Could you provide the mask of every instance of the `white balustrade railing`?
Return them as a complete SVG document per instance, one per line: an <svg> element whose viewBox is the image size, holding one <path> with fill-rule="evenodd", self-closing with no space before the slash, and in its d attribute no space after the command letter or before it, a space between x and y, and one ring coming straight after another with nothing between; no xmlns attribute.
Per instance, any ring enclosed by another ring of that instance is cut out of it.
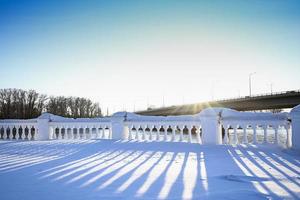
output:
<svg viewBox="0 0 300 200"><path fill-rule="evenodd" d="M138 140L161 141L180 141L193 142L196 137L196 142L201 143L201 135L200 137L201 129L201 125L198 123L184 123L179 121L177 122L171 122L165 121L167 122L156 121L158 122L148 121L150 122L145 121L145 122L134 121L132 122L127 122L126 125L129 131L128 136L125 138L130 140L134 139Z"/></svg>
<svg viewBox="0 0 300 200"><path fill-rule="evenodd" d="M133 139L138 140L161 141L170 141L191 142L202 143L201 138L201 121L198 115L190 116L192 115L184 116L170 116L166 117L158 116L143 116L130 113L125 113L126 121L124 124L128 130L127 134L125 134L123 138L131 140Z"/></svg>
<svg viewBox="0 0 300 200"><path fill-rule="evenodd" d="M270 113L261 113L239 112L231 110L226 110L222 115L221 119L223 128L223 144L237 144L242 143L244 144L251 143L255 144L260 143L269 143L282 144L288 147L292 146L291 145L291 135L290 128L291 128L287 113L280 113L276 114ZM280 138L279 133L285 137Z"/></svg>
<svg viewBox="0 0 300 200"><path fill-rule="evenodd" d="M1 120L0 127L0 138L3 139L7 139L26 140L33 140L36 138L37 134L37 121L35 120Z"/></svg>
<svg viewBox="0 0 300 200"><path fill-rule="evenodd" d="M293 121L300 119L295 117L291 120L290 113L280 113L276 114L270 113L240 112L224 108L209 108L196 115L176 116L169 116L165 117L159 116L143 116L131 113L123 112L117 113L110 117L102 118L77 118L79 119L66 118L46 113L35 119L27 120L0 120L0 139L23 140L68 139L120 139L144 141L190 142L204 144L246 144L250 143L255 144L273 143L290 147L295 143L294 137L299 131L297 127ZM292 116L298 116L299 111L294 111ZM293 136L291 130L291 126L293 126ZM298 132L294 131L295 126Z"/></svg>
<svg viewBox="0 0 300 200"><path fill-rule="evenodd" d="M80 120L73 122L50 122L49 125L49 138L52 139L110 139L112 138L111 127L111 123L109 122L100 122L102 121L94 122L80 122Z"/></svg>

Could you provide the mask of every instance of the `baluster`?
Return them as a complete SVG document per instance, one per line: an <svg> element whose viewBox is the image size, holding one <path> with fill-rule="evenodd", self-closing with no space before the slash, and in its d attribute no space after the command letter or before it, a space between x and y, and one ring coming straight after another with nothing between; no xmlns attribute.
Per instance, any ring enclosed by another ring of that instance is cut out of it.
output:
<svg viewBox="0 0 300 200"><path fill-rule="evenodd" d="M224 140L224 144L229 144L229 127L227 127L225 131Z"/></svg>
<svg viewBox="0 0 300 200"><path fill-rule="evenodd" d="M135 132L135 140L138 140L139 132L139 127L137 126L135 126L136 131Z"/></svg>
<svg viewBox="0 0 300 200"><path fill-rule="evenodd" d="M69 139L73 140L74 139L73 130L74 127L72 125L70 128L70 135Z"/></svg>
<svg viewBox="0 0 300 200"><path fill-rule="evenodd" d="M62 127L59 127L58 130L58 139L61 140L62 138Z"/></svg>
<svg viewBox="0 0 300 200"><path fill-rule="evenodd" d="M81 127L79 125L77 128L77 139L81 139L81 136L80 131Z"/></svg>
<svg viewBox="0 0 300 200"><path fill-rule="evenodd" d="M22 127L21 140L24 140L26 136L25 135L25 127L23 125Z"/></svg>
<svg viewBox="0 0 300 200"><path fill-rule="evenodd" d="M150 136L149 134L149 140L152 141L153 139L153 132L154 126L153 125L149 125L150 129L150 134L149 132Z"/></svg>
<svg viewBox="0 0 300 200"><path fill-rule="evenodd" d="M106 126L104 126L102 130L103 132L103 139L105 139L106 138L105 133Z"/></svg>
<svg viewBox="0 0 300 200"><path fill-rule="evenodd" d="M64 127L63 126L61 131L62 139L64 139L65 141L66 137L66 128Z"/></svg>
<svg viewBox="0 0 300 200"><path fill-rule="evenodd" d="M234 130L234 142L232 143L237 144L238 144L238 139L237 132L237 128L235 125Z"/></svg>
<svg viewBox="0 0 300 200"><path fill-rule="evenodd" d="M87 125L86 130L85 139L89 139L90 135L90 129Z"/></svg>
<svg viewBox="0 0 300 200"><path fill-rule="evenodd" d="M141 139L146 140L146 126L144 126L146 125L142 126L142 131L143 137L142 135L143 138Z"/></svg>
<svg viewBox="0 0 300 200"><path fill-rule="evenodd" d="M201 138L201 133L202 129L200 128L198 128L197 135L198 142L199 144L203 144L202 137Z"/></svg>
<svg viewBox="0 0 300 200"><path fill-rule="evenodd" d="M290 125L286 125L288 126L285 126L287 137L286 144L288 148L292 147L291 135L290 130Z"/></svg>
<svg viewBox="0 0 300 200"><path fill-rule="evenodd" d="M80 131L81 127L79 126L77 129L77 139L81 139L81 136Z"/></svg>
<svg viewBox="0 0 300 200"><path fill-rule="evenodd" d="M246 144L248 143L247 132L247 126L246 126L244 127L243 128L243 143Z"/></svg>
<svg viewBox="0 0 300 200"><path fill-rule="evenodd" d="M192 133L191 135L192 131L192 127L194 126L188 126L188 142L191 143L192 141Z"/></svg>
<svg viewBox="0 0 300 200"><path fill-rule="evenodd" d="M36 139L37 129L34 125L31 130L32 130L31 136L31 140L35 140Z"/></svg>
<svg viewBox="0 0 300 200"><path fill-rule="evenodd" d="M88 127L84 126L83 131L83 138L84 140L87 139L87 128Z"/></svg>
<svg viewBox="0 0 300 200"><path fill-rule="evenodd" d="M0 129L0 136L1 138L0 139L4 139L4 128L3 131L3 136L2 134L2 130L3 126L1 126Z"/></svg>
<svg viewBox="0 0 300 200"><path fill-rule="evenodd" d="M267 127L265 126L263 127L264 133L264 143L267 143Z"/></svg>
<svg viewBox="0 0 300 200"><path fill-rule="evenodd" d="M10 131L11 133L10 127L7 127L6 132L6 139L10 139ZM10 130L8 135L8 128Z"/></svg>
<svg viewBox="0 0 300 200"><path fill-rule="evenodd" d="M176 132L175 132L177 127L176 126L172 126L172 141L175 141L175 136Z"/></svg>
<svg viewBox="0 0 300 200"><path fill-rule="evenodd" d="M170 128L166 125L165 127L164 125L164 141L167 141L167 129Z"/></svg>
<svg viewBox="0 0 300 200"><path fill-rule="evenodd" d="M73 140L74 139L73 128L75 127L71 126L70 129L70 139Z"/></svg>
<svg viewBox="0 0 300 200"><path fill-rule="evenodd" d="M132 127L133 129L132 125L128 125L129 132L128 139L128 140L132 140Z"/></svg>
<svg viewBox="0 0 300 200"><path fill-rule="evenodd" d="M93 137L92 129L94 128L90 127L89 130L89 132L88 139L92 139Z"/></svg>
<svg viewBox="0 0 300 200"><path fill-rule="evenodd" d="M83 139L89 139L87 138L88 136L87 129L88 131L88 129L86 125L83 129Z"/></svg>
<svg viewBox="0 0 300 200"><path fill-rule="evenodd" d="M30 128L28 128L28 140L32 140L32 127Z"/></svg>
<svg viewBox="0 0 300 200"><path fill-rule="evenodd" d="M149 136L148 138L151 142L152 140L152 128L154 128L150 125L147 125L147 126L149 129Z"/></svg>
<svg viewBox="0 0 300 200"><path fill-rule="evenodd" d="M257 125L253 126L253 143L256 144L257 144L257 126L255 126Z"/></svg>
<svg viewBox="0 0 300 200"><path fill-rule="evenodd" d="M184 141L183 140L183 131L185 127L186 126L182 126L180 132L180 142Z"/></svg>
<svg viewBox="0 0 300 200"><path fill-rule="evenodd" d="M100 126L97 126L96 131L96 137L98 140L101 136L100 135Z"/></svg>
<svg viewBox="0 0 300 200"><path fill-rule="evenodd" d="M161 129L160 125L158 125L157 130L156 136L156 140L159 141L160 139L160 127Z"/></svg>
<svg viewBox="0 0 300 200"><path fill-rule="evenodd" d="M74 126L72 126L71 133L72 139L73 139L77 138L75 137L75 133L76 127Z"/></svg>
<svg viewBox="0 0 300 200"><path fill-rule="evenodd" d="M103 128L100 124L99 129L99 138L102 139L103 137Z"/></svg>
<svg viewBox="0 0 300 200"><path fill-rule="evenodd" d="M278 135L278 129L279 127L278 126L274 126L275 137L274 144L278 144L277 145L279 144Z"/></svg>
<svg viewBox="0 0 300 200"><path fill-rule="evenodd" d="M112 130L110 126L108 130L109 132L109 139L112 139Z"/></svg>
<svg viewBox="0 0 300 200"><path fill-rule="evenodd" d="M15 139L18 140L19 138L19 128L17 127L15 127L16 131Z"/></svg>

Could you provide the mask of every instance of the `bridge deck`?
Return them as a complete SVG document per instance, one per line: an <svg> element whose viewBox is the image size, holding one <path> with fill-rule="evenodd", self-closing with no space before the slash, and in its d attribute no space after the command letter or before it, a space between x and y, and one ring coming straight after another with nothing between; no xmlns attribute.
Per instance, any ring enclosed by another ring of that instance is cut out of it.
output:
<svg viewBox="0 0 300 200"><path fill-rule="evenodd" d="M195 114L200 112L204 109L210 107L224 107L234 109L240 111L262 110L273 109L279 109L292 108L300 104L300 90L295 91L288 91L279 93L275 93L262 95L252 96L250 97L248 96L240 98L229 99L212 101L199 103L174 106L160 108L142 111L136 112L137 114L146 115L161 115L165 116L170 115L182 115Z"/></svg>

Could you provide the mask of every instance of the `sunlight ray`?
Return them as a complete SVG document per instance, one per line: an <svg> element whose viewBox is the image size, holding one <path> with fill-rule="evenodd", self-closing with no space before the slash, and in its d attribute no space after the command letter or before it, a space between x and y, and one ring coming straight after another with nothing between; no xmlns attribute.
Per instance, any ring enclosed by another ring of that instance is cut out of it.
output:
<svg viewBox="0 0 300 200"><path fill-rule="evenodd" d="M196 153L189 152L184 171L184 175L183 179L184 185L182 197L184 199L192 199L193 197L193 192L196 185L196 179L198 174L197 170L197 166L198 162L197 161L197 157ZM209 186L206 186L206 190L207 188Z"/></svg>
<svg viewBox="0 0 300 200"><path fill-rule="evenodd" d="M208 187L207 174L205 163L205 161L204 152L201 152L200 155L200 173L203 187L205 191L208 191Z"/></svg>

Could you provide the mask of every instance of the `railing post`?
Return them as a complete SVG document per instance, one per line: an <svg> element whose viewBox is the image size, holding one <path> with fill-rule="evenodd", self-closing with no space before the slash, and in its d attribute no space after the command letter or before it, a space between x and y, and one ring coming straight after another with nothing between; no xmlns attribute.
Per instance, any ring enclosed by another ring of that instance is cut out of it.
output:
<svg viewBox="0 0 300 200"><path fill-rule="evenodd" d="M42 115L37 118L37 127L35 129L35 136L36 140L46 140L50 139L49 134L49 128L50 114L48 113L43 113ZM31 134L31 130L29 130L29 134ZM24 133L25 135L25 130Z"/></svg>
<svg viewBox="0 0 300 200"><path fill-rule="evenodd" d="M203 143L206 144L218 144L216 145L222 144L222 135L221 122L221 118L222 110L221 110L218 108L207 108L200 113L201 121L202 133Z"/></svg>
<svg viewBox="0 0 300 200"><path fill-rule="evenodd" d="M287 124L289 125L285 126L287 136L286 145L288 148L292 147L292 141L290 128L290 124Z"/></svg>
<svg viewBox="0 0 300 200"><path fill-rule="evenodd" d="M123 122L125 122L127 117L127 113L125 112L117 112L119 113L115 113L111 118L111 127L109 128L110 134L110 138L113 139L117 140L124 139L128 137L128 127L124 125L126 124Z"/></svg>
<svg viewBox="0 0 300 200"><path fill-rule="evenodd" d="M293 149L300 151L300 104L292 109L290 114L291 114L292 133L292 143L291 145Z"/></svg>

